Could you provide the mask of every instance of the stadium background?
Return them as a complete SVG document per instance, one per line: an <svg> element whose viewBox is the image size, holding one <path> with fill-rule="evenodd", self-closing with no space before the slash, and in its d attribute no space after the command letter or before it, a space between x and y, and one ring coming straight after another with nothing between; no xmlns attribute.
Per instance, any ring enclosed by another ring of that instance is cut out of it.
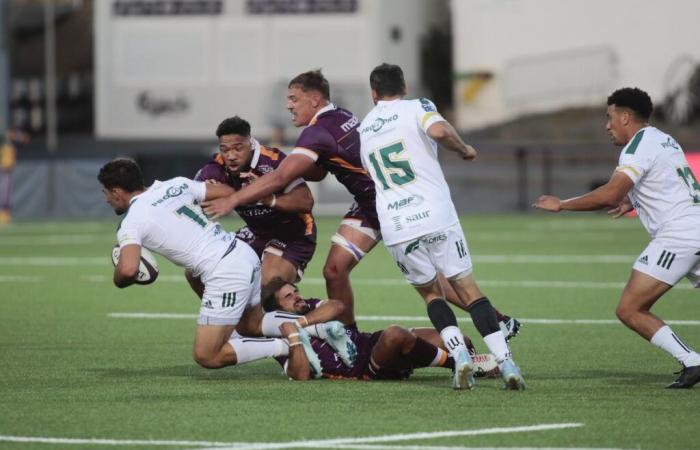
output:
<svg viewBox="0 0 700 450"><path fill-rule="evenodd" d="M669 3L593 0L588 2L543 0L537 2L488 0L114 0L95 2L88 0L2 1L0 48L0 135L6 140L8 129L25 131L30 140L14 139L18 162L12 173L11 193L3 182L0 198L11 198L14 218L69 217L105 217L112 214L102 200L93 175L99 166L116 155L132 155L143 165L147 180L192 174L215 149L214 128L223 118L237 114L251 121L255 137L288 150L299 131L290 125L284 97L287 79L305 70L321 67L331 82L333 100L362 117L371 107L366 77L372 67L385 60L403 66L412 96L428 96L480 151L479 164L452 164L451 155L441 155L459 212L502 212L524 210L541 191L571 196L607 179L617 156L605 133L603 109L606 96L617 87L635 85L649 91L658 109L653 122L674 135L688 152L700 150L700 36L696 21L700 6L692 0L674 0ZM332 179L314 186L318 214L338 214L348 203L347 193Z"/></svg>

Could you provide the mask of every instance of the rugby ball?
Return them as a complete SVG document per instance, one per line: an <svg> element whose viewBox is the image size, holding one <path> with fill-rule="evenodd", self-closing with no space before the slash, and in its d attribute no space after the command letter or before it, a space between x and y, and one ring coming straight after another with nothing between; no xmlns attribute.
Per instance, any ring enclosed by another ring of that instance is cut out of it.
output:
<svg viewBox="0 0 700 450"><path fill-rule="evenodd" d="M143 285L151 284L157 279L159 272L157 262L154 256L150 251L143 247L141 247L141 256L138 274L135 283ZM112 250L112 261L115 267L118 263L120 255L120 248L117 243Z"/></svg>

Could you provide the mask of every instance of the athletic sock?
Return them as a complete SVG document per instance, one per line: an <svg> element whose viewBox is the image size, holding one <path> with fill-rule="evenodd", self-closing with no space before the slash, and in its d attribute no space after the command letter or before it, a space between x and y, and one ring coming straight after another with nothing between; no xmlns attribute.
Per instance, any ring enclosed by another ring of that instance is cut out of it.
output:
<svg viewBox="0 0 700 450"><path fill-rule="evenodd" d="M275 311L264 314L261 323L261 329L263 336L272 337L280 337L281 335L279 328L280 325L285 322L297 322L299 318L304 316L282 311ZM317 337L324 340L327 338L327 334L323 324L318 324L305 327L303 328L313 337Z"/></svg>
<svg viewBox="0 0 700 450"><path fill-rule="evenodd" d="M458 326L454 313L444 299L438 298L429 303L427 307L428 315L435 328L440 334L450 355L455 359L461 350L467 351L463 336Z"/></svg>
<svg viewBox="0 0 700 450"><path fill-rule="evenodd" d="M493 354L495 358L497 363L500 364L507 359L511 357L510 351L506 342L503 334L500 328L498 331L483 337L483 339L489 350L491 354Z"/></svg>
<svg viewBox="0 0 700 450"><path fill-rule="evenodd" d="M442 365L440 364L433 364L437 358L439 358L442 353L442 362L447 359L447 353L419 337L417 337L413 347L404 357L410 362L411 366L416 368L433 366L434 365Z"/></svg>
<svg viewBox="0 0 700 450"><path fill-rule="evenodd" d="M236 353L237 362L236 365L239 365L265 358L283 356L288 356L289 348L285 340L274 338L232 338L228 342Z"/></svg>
<svg viewBox="0 0 700 450"><path fill-rule="evenodd" d="M487 297L482 297L469 305L467 309L477 330L478 330L482 337L484 337L500 330L499 322L494 308Z"/></svg>
<svg viewBox="0 0 700 450"><path fill-rule="evenodd" d="M449 357L448 353L440 348L435 347L437 351L432 361L430 362L429 367L443 367L447 365L449 361L453 361L451 357Z"/></svg>
<svg viewBox="0 0 700 450"><path fill-rule="evenodd" d="M673 332L669 326L665 325L654 334L650 340L652 344L660 348L668 353L676 359L682 364L687 367L700 365L700 355L686 344Z"/></svg>

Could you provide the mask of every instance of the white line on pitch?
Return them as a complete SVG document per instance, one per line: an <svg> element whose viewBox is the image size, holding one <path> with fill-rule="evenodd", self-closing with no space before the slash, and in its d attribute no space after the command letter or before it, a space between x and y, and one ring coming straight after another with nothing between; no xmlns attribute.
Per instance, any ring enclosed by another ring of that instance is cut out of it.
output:
<svg viewBox="0 0 700 450"><path fill-rule="evenodd" d="M585 448L563 447L474 447L452 446L432 446L410 445L397 445L356 444L352 445L334 445L329 448L356 450L622 450L624 449L602 448Z"/></svg>
<svg viewBox="0 0 700 450"><path fill-rule="evenodd" d="M467 436L553 430L583 427L583 423L561 423L557 424L545 424L529 426L493 428L470 430L462 430L438 432L427 432L366 437L360 438L344 438L319 440L296 441L276 443L256 443L234 442L226 443L220 442L176 440L89 439L18 436L0 436L0 441L22 443L38 443L72 445L138 445L161 446L202 446L203 448L222 447L234 450L265 450L303 448L307 447L318 448L328 448L332 446L346 446L343 448L352 448L351 444L357 444L377 442L393 442L397 441L429 439L445 437Z"/></svg>
<svg viewBox="0 0 700 450"><path fill-rule="evenodd" d="M0 246L32 246L85 245L97 243L103 240L101 236L95 235L62 235L57 235L20 236L0 236Z"/></svg>
<svg viewBox="0 0 700 450"><path fill-rule="evenodd" d="M272 450L302 448L331 448L335 446L344 445L348 448L353 448L351 444L365 444L429 439L464 436L471 436L493 434L502 434L523 432L552 430L583 427L583 423L562 423L558 424L545 424L529 426L491 428L471 430L461 430L437 432L424 432L355 438L345 438L318 440L295 441L283 443L269 443L253 444L247 447L229 447L233 450Z"/></svg>
<svg viewBox="0 0 700 450"><path fill-rule="evenodd" d="M583 281L509 280L479 280L479 285L484 287L503 288L537 288L586 289L609 289L620 290L625 286L625 282L595 282ZM353 278L351 283L357 285L380 286L401 286L410 287L405 280L398 278ZM166 282L185 283L185 279L183 275L160 275L157 281ZM106 275L83 275L83 279L90 282L107 282L112 279ZM302 284L319 285L325 285L325 280L321 278L308 277L303 279ZM674 289L689 290L695 289L690 284L682 283L674 287Z"/></svg>
<svg viewBox="0 0 700 450"><path fill-rule="evenodd" d="M530 324L558 325L563 324L586 325L615 325L621 323L617 320L609 319L556 319L534 318L517 318L521 323ZM194 319L198 317L198 314L182 313L174 313L114 312L108 314L108 317L115 318L142 319ZM429 320L427 316L392 316L388 315L384 316L368 316L360 315L355 317L359 321L382 322L423 322ZM666 323L673 325L688 325L695 326L700 325L700 320L665 320ZM467 322L472 322L467 318L461 318L460 321Z"/></svg>
<svg viewBox="0 0 700 450"><path fill-rule="evenodd" d="M534 254L524 255L510 255L487 254L471 256L476 263L497 264L558 264L562 263L575 264L587 264L591 263L602 264L631 264L638 255L538 255ZM6 256L0 257L0 265L33 266L46 266L61 265L76 266L102 264L109 260L109 255L106 251L104 256L89 256L85 257L63 256L30 256L26 257L14 256Z"/></svg>

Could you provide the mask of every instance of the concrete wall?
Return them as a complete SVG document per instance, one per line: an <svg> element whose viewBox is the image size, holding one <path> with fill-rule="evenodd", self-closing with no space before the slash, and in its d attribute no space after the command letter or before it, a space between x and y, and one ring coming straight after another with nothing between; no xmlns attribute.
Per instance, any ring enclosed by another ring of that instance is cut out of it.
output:
<svg viewBox="0 0 700 450"><path fill-rule="evenodd" d="M574 106L603 105L610 92L618 87L637 86L649 92L655 102L660 100L686 78L692 65L700 62L700 2L693 0L670 0L665 2L622 0L612 2L604 0L452 0L455 68L458 80L455 86L457 125L464 130L501 122L528 113L550 111Z"/></svg>

